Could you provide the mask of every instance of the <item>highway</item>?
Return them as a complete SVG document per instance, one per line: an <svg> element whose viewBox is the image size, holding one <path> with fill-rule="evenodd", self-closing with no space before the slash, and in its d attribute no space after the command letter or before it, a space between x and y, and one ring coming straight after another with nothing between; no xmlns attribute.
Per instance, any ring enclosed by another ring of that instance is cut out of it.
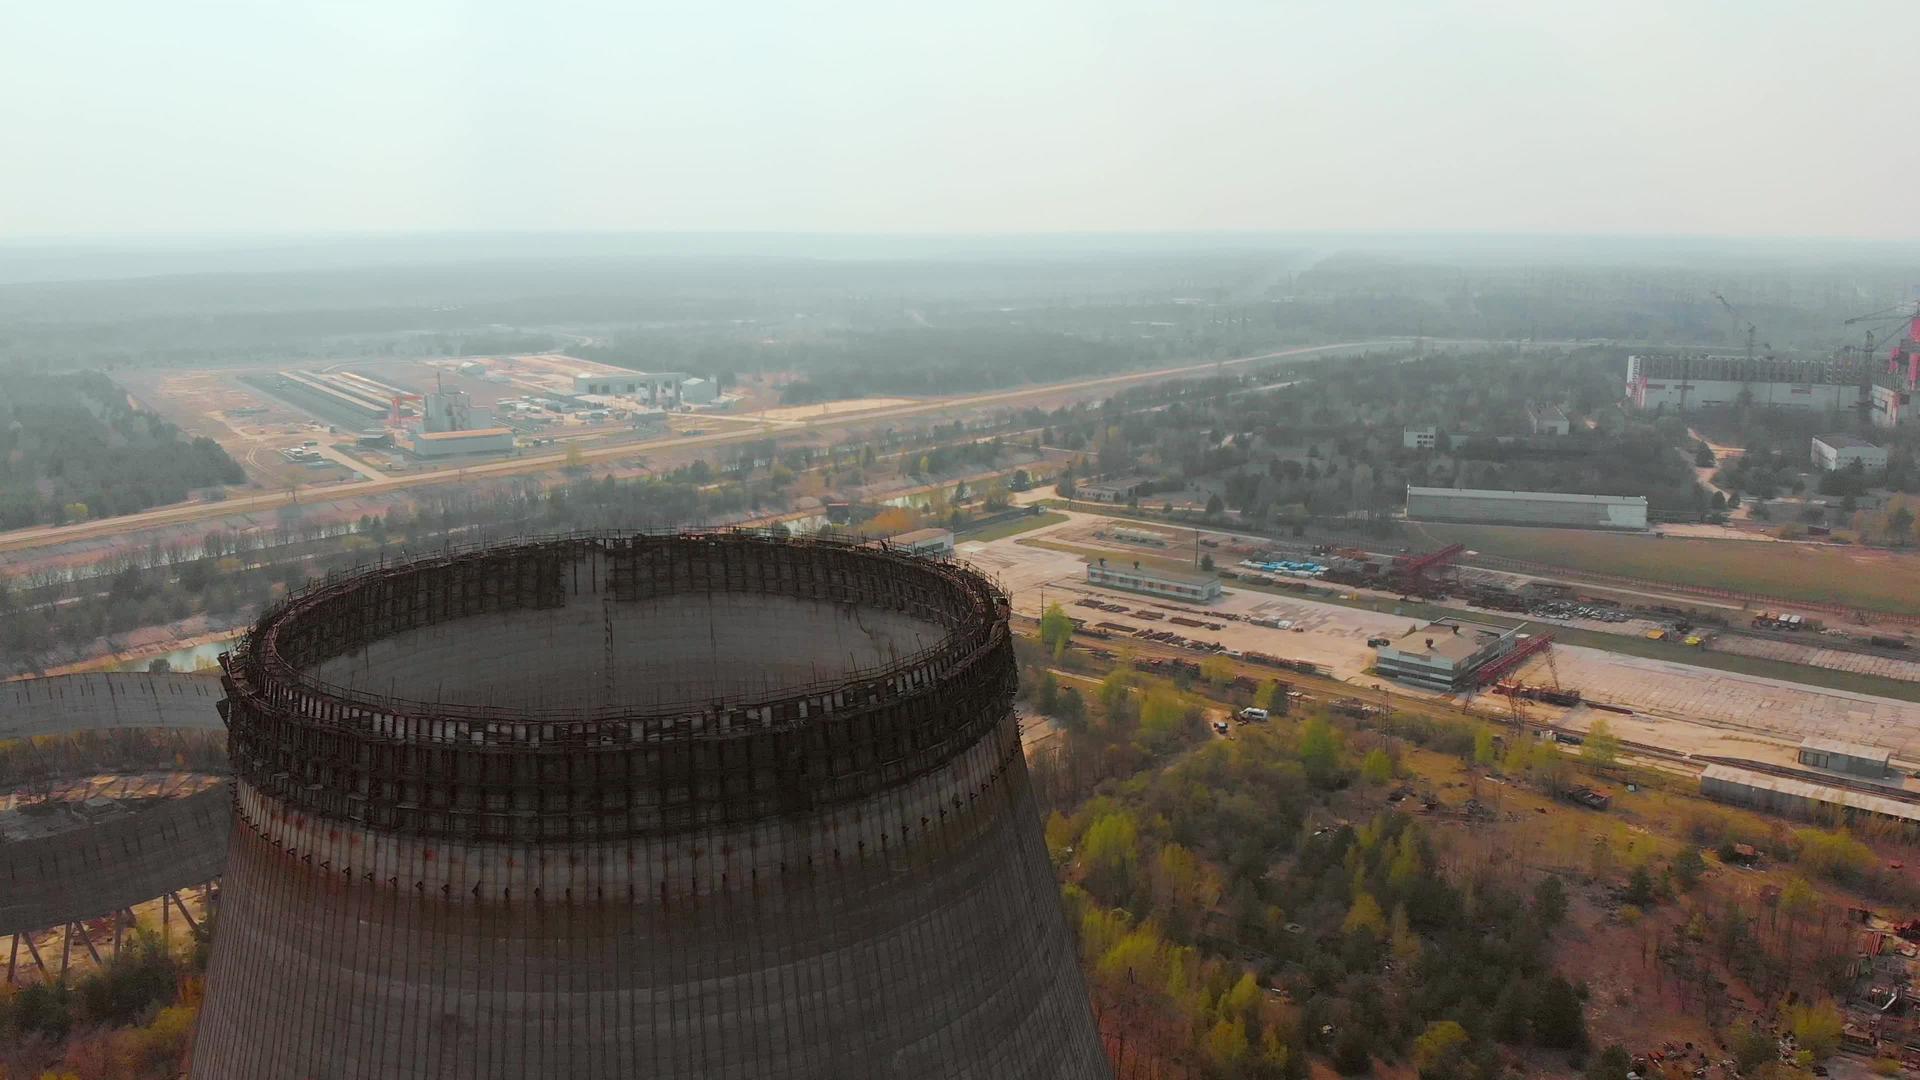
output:
<svg viewBox="0 0 1920 1080"><path fill-rule="evenodd" d="M833 429L941 412L989 407L1012 407L1058 395L1117 390L1168 379L1209 374L1224 368L1274 360L1403 343L1380 340L1294 348L1218 361L1205 361L1157 369L933 399L798 422L713 432L697 436L652 440L581 450L580 459L584 464L632 457L653 450L725 445L773 437L797 431ZM17 551L140 529L274 509L301 502L323 502L476 478L551 472L567 465L567 452L563 451L350 482L292 488L216 501L173 504L134 514L58 526L43 526L0 533L0 551Z"/></svg>

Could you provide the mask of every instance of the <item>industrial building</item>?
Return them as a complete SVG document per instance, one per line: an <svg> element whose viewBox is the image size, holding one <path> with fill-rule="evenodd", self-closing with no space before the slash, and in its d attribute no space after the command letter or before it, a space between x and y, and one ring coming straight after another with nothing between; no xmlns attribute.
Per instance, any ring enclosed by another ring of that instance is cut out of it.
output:
<svg viewBox="0 0 1920 1080"><path fill-rule="evenodd" d="M1427 426L1423 427L1403 427L1403 449L1433 450L1438 446L1439 434L1437 427Z"/></svg>
<svg viewBox="0 0 1920 1080"><path fill-rule="evenodd" d="M713 379L692 377L684 380L680 385L680 402L687 405L699 405L712 404L719 395L717 384Z"/></svg>
<svg viewBox="0 0 1920 1080"><path fill-rule="evenodd" d="M1200 574L1188 574L1141 567L1137 561L1129 567L1110 566L1104 558L1087 566L1087 580L1089 584L1205 604L1221 597L1221 584L1216 576Z"/></svg>
<svg viewBox="0 0 1920 1080"><path fill-rule="evenodd" d="M1898 797L1818 783L1812 780L1722 764L1709 764L1701 776L1701 793L1709 798L1789 816L1824 820L1837 812L1843 815L1864 814L1910 824L1920 823L1920 804Z"/></svg>
<svg viewBox="0 0 1920 1080"><path fill-rule="evenodd" d="M1916 304L1914 312L1906 318L1905 332L1896 331L1886 355L1885 369L1876 376L1871 391L1870 421L1878 428L1893 428L1920 420L1920 411L1914 408L1915 391L1920 388L1920 304ZM1862 355L1874 355L1874 335L1869 333Z"/></svg>
<svg viewBox="0 0 1920 1080"><path fill-rule="evenodd" d="M329 372L282 370L269 385L273 392L315 415L351 428L386 418L398 407L395 398L383 385L347 372Z"/></svg>
<svg viewBox="0 0 1920 1080"><path fill-rule="evenodd" d="M887 539L886 543L897 550L916 555L929 555L937 557L952 556L955 552L955 538L952 530L941 528L926 528L897 534Z"/></svg>
<svg viewBox="0 0 1920 1080"><path fill-rule="evenodd" d="M1664 353L1629 356L1627 363L1626 398L1633 407L1645 410L1683 410L1748 403L1753 405L1809 411L1855 409L1867 404L1874 375L1871 363L1846 357L1817 360L1792 360L1764 357Z"/></svg>
<svg viewBox="0 0 1920 1080"><path fill-rule="evenodd" d="M682 386L691 377L685 372L625 372L621 373L581 372L573 376L573 390L576 395L604 395L634 398L646 404L662 408L675 408L682 402Z"/></svg>
<svg viewBox="0 0 1920 1080"><path fill-rule="evenodd" d="M1876 428L1891 429L1920 420L1920 410L1914 407L1914 389L1901 380L1884 379L1871 386L1870 421Z"/></svg>
<svg viewBox="0 0 1920 1080"><path fill-rule="evenodd" d="M414 454L424 458L438 458L477 453L503 453L512 451L515 445L513 430L502 427L464 431L424 431L414 435L411 444Z"/></svg>
<svg viewBox="0 0 1920 1080"><path fill-rule="evenodd" d="M1884 470L1888 463L1888 450L1858 437L1845 433L1814 436L1811 441L1811 457L1813 465L1824 471L1836 471L1857 464L1867 471Z"/></svg>
<svg viewBox="0 0 1920 1080"><path fill-rule="evenodd" d="M1891 775L1890 751L1871 746L1811 736L1803 740L1798 750L1797 760L1804 765L1873 780L1885 779Z"/></svg>
<svg viewBox="0 0 1920 1080"><path fill-rule="evenodd" d="M1571 423L1565 412L1556 405L1532 406L1528 410L1530 427L1533 434L1547 436L1565 436L1571 433Z"/></svg>
<svg viewBox="0 0 1920 1080"><path fill-rule="evenodd" d="M1648 527L1647 499L1641 496L1596 495L1550 492L1524 492L1408 486L1406 510L1407 519L1440 522L1466 522L1609 529L1643 530Z"/></svg>
<svg viewBox="0 0 1920 1080"><path fill-rule="evenodd" d="M1040 824L1013 706L1017 668L1005 599L990 581L954 563L857 545L728 533L579 536L452 553L321 582L273 607L222 664L234 781L227 873L191 1065L196 1080L351 1078L912 1077L1111 1080Z"/></svg>
<svg viewBox="0 0 1920 1080"><path fill-rule="evenodd" d="M1075 491L1075 497L1089 501L1118 504L1127 502L1145 492L1151 487L1152 480L1148 477L1130 475L1107 479L1088 480L1078 485Z"/></svg>
<svg viewBox="0 0 1920 1080"><path fill-rule="evenodd" d="M1375 647L1375 669L1379 674L1434 689L1451 691L1472 686L1475 674L1487 664L1512 651L1528 636L1516 628L1507 628L1447 618L1408 633L1393 642Z"/></svg>
<svg viewBox="0 0 1920 1080"><path fill-rule="evenodd" d="M473 407L469 393L456 389L442 389L424 396L423 429L432 433L465 431L494 427L490 409Z"/></svg>

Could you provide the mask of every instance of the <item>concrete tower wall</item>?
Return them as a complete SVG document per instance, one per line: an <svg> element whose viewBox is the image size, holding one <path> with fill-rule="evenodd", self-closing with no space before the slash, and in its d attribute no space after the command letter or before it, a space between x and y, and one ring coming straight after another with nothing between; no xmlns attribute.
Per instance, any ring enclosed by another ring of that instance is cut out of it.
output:
<svg viewBox="0 0 1920 1080"><path fill-rule="evenodd" d="M889 552L729 536L569 540L459 557L322 586L269 615L227 666L238 794L221 921L192 1073L197 1077L1100 1077L1109 1076L1061 911L1011 710L1014 663L999 598L975 574ZM457 702L448 684L476 674L486 690ZM553 674L517 690L510 672Z"/></svg>

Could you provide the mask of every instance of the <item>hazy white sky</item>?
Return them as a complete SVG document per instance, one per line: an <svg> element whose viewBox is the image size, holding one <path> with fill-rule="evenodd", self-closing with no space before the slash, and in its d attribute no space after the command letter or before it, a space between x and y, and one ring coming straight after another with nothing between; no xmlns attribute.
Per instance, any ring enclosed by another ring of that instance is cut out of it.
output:
<svg viewBox="0 0 1920 1080"><path fill-rule="evenodd" d="M1637 0L1138 2L1132 0L758 3L525 0L63 0L0 3L0 236L219 231L685 229L996 232L1073 230L1350 229L1920 237L1920 142L1913 0Z"/></svg>

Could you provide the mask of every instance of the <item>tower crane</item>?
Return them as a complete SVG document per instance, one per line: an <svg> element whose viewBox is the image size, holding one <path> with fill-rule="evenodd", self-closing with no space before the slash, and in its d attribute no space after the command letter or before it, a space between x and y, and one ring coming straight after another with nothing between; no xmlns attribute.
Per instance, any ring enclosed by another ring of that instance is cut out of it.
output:
<svg viewBox="0 0 1920 1080"><path fill-rule="evenodd" d="M1720 292L1716 291L1711 294L1728 313L1733 320L1736 330L1740 324L1745 323L1746 329L1745 359L1750 362L1754 359L1757 333L1757 328L1753 322L1746 319Z"/></svg>

